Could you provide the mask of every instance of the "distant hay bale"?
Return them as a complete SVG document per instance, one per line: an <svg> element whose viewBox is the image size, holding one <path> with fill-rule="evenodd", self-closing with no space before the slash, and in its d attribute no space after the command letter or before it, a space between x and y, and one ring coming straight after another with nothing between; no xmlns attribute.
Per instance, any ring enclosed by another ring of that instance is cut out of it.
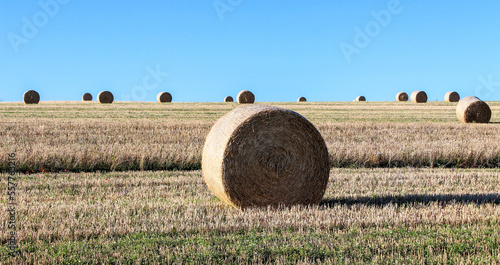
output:
<svg viewBox="0 0 500 265"><path fill-rule="evenodd" d="M113 103L114 99L114 97L112 93L108 91L103 91L98 94L98 101L103 104L108 104Z"/></svg>
<svg viewBox="0 0 500 265"><path fill-rule="evenodd" d="M93 96L89 93L85 93L82 97L82 100L85 101L91 101L93 100Z"/></svg>
<svg viewBox="0 0 500 265"><path fill-rule="evenodd" d="M403 92L399 92L396 96L396 100L399 101L408 101L409 98L407 93Z"/></svg>
<svg viewBox="0 0 500 265"><path fill-rule="evenodd" d="M490 108L488 104L482 101L478 98L474 96L468 96L459 101L456 108L456 113L459 120L464 123L487 123L490 121L492 113Z"/></svg>
<svg viewBox="0 0 500 265"><path fill-rule="evenodd" d="M411 95L411 101L415 103L426 103L428 98L427 99L427 94L423 91L414 91Z"/></svg>
<svg viewBox="0 0 500 265"><path fill-rule="evenodd" d="M218 120L207 135L202 154L202 174L209 189L221 200L236 207L241 208L254 206L305 205L316 204L320 202L325 192L329 175L329 161L327 148L324 140L316 128L307 119L295 112L281 108L264 105L251 105L234 109Z"/></svg>
<svg viewBox="0 0 500 265"><path fill-rule="evenodd" d="M167 103L172 102L172 97L170 93L166 92L160 92L157 96L157 101L161 103Z"/></svg>
<svg viewBox="0 0 500 265"><path fill-rule="evenodd" d="M305 97L302 97L298 98L297 102L307 102L307 99Z"/></svg>
<svg viewBox="0 0 500 265"><path fill-rule="evenodd" d="M243 90L242 92L241 90L237 96L237 99L238 103L243 104L251 104L255 102L255 97L253 93L247 90Z"/></svg>
<svg viewBox="0 0 500 265"><path fill-rule="evenodd" d="M359 96L354 100L358 102L362 101L366 101L366 98L363 96Z"/></svg>
<svg viewBox="0 0 500 265"><path fill-rule="evenodd" d="M459 102L460 98L460 97L458 93L454 91L450 91L445 94L444 101L447 102Z"/></svg>
<svg viewBox="0 0 500 265"><path fill-rule="evenodd" d="M29 90L25 92L23 96L23 100L25 104L38 104L40 100L40 96L39 93L33 90Z"/></svg>
<svg viewBox="0 0 500 265"><path fill-rule="evenodd" d="M224 102L234 102L233 98L230 96L228 96L224 98Z"/></svg>

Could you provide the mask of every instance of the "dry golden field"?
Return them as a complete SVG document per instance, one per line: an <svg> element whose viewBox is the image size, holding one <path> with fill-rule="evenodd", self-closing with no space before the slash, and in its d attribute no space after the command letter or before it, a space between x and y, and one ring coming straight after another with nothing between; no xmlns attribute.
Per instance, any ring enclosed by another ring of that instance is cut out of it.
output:
<svg viewBox="0 0 500 265"><path fill-rule="evenodd" d="M7 152L16 152L18 159L18 170L25 172L41 172L43 168L49 171L67 171L78 172L140 170L192 170L201 168L201 152L205 137L213 123L221 116L238 105L234 103L175 103L166 105L155 103L114 103L110 105L101 105L95 102L71 102L67 103L43 102L37 106L9 103L0 104L1 123L0 132L1 137L0 148L7 151L0 153L0 170L7 171ZM461 124L455 114L455 103L437 102L419 105L406 102L348 102L344 103L288 103L272 104L297 111L315 124L322 134L330 151L332 167L403 167L407 166L450 167L500 167L500 102L489 102L493 112L492 124Z"/></svg>
<svg viewBox="0 0 500 265"><path fill-rule="evenodd" d="M15 217L20 255L10 258L8 246L10 211L1 211L0 264L81 264L232 263L237 264L296 263L457 264L500 264L500 102L489 102L493 115L491 124L460 124L456 118L453 103L434 102L418 105L406 102L271 103L300 113L316 125L325 139L330 153L332 169L326 194L320 206L277 209L250 209L242 212L225 205L210 193L203 181L200 170L201 148L211 125L221 116L239 105L224 103L115 103L108 105L78 102L42 102L35 107L16 103L0 103L1 169L2 204L9 203L8 190L9 154L15 153L16 170L14 199L16 203Z"/></svg>

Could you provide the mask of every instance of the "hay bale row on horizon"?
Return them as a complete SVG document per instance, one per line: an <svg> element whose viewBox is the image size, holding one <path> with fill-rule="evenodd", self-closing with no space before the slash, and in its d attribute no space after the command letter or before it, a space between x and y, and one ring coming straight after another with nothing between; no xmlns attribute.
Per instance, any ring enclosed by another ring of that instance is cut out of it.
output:
<svg viewBox="0 0 500 265"><path fill-rule="evenodd" d="M402 102L410 100L415 103L426 103L428 99L427 94L423 91L413 91L409 99L407 92L400 92L396 94L396 101ZM237 102L241 104L251 104L255 102L255 95L251 91L243 90L237 96ZM40 100L40 95L35 90L27 90L23 96L23 101L27 104L37 104ZM108 104L113 102L114 98L112 93L108 91L101 91L98 96L98 102ZM445 94L444 99L445 102L459 102L460 98L459 94L454 91L450 91ZM167 92L161 92L156 96L157 102L164 103L172 102L172 95ZM92 101L93 97L89 92L82 95L82 101ZM366 101L366 97L362 96L358 96L354 101L359 102ZM230 96L226 96L223 102L234 102L234 99ZM296 102L307 102L306 97L299 97ZM99 95L103 94L102 99Z"/></svg>

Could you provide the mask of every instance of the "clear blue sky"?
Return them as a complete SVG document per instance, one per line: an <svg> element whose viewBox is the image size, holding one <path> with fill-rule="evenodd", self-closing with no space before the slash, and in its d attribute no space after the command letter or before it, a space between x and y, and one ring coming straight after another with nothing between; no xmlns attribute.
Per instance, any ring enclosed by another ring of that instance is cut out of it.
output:
<svg viewBox="0 0 500 265"><path fill-rule="evenodd" d="M0 101L21 101L23 92L32 88L40 93L43 100L80 100L83 93L89 92L96 96L100 90L113 91L116 100L153 101L159 91L169 91L176 101L187 102L222 101L226 95L235 96L241 90L251 90L259 101L294 101L302 95L310 101L350 101L362 94L369 100L392 101L398 91L425 90L431 101L442 100L445 93L452 90L459 92L462 96L475 95L484 100L500 100L500 0L470 1L392 0L370 1L341 0L287 1L212 0L196 1L150 0L141 1L51 0L30 0L22 1L0 0Z"/></svg>

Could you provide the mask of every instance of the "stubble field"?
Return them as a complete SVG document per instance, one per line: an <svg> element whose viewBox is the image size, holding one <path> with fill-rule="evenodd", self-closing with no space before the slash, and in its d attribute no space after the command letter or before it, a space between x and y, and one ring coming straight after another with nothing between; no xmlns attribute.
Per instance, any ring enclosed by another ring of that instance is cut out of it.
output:
<svg viewBox="0 0 500 265"><path fill-rule="evenodd" d="M329 148L331 168L330 180L321 206L278 209L251 209L243 212L226 206L209 192L200 174L201 152L206 134L218 118L239 105L216 103L115 103L108 105L78 102L43 102L36 106L28 106L18 103L1 103L0 156L2 203L7 202L8 154L16 153L16 217L20 254L12 259L7 249L9 212L2 211L0 260L4 263L164 263L321 263L500 263L500 196L500 102L488 102L493 111L492 124L460 124L455 115L455 104L439 102L420 104L389 102L278 103L270 104L294 110L309 119L321 132Z"/></svg>

